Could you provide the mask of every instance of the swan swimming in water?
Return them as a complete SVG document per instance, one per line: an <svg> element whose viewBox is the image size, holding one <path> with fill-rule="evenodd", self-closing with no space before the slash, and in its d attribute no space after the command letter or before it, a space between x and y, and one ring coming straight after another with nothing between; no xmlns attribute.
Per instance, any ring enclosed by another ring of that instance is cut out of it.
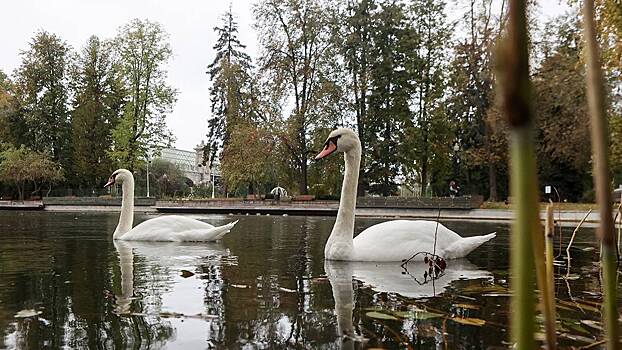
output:
<svg viewBox="0 0 622 350"><path fill-rule="evenodd" d="M330 133L321 152L315 157L316 161L336 152L344 152L345 170L337 218L330 236L325 246L325 258L331 260L360 261L401 261L409 258L417 252L433 252L436 231L436 254L447 259L455 259L464 257L482 244L495 237L495 233L484 235L464 238L437 222L420 220L397 220L385 222L369 227L353 239L357 188L361 156L361 148L360 141L356 133L350 129L340 128Z"/></svg>
<svg viewBox="0 0 622 350"><path fill-rule="evenodd" d="M108 187L116 183L121 183L123 192L121 211L119 222L112 237L116 240L153 241L214 241L220 239L233 228L237 221L221 226L217 227L201 221L181 216L172 215L162 216L145 221L132 228L133 224L134 208L134 178L131 172L125 169L117 169L110 177L104 188Z"/></svg>

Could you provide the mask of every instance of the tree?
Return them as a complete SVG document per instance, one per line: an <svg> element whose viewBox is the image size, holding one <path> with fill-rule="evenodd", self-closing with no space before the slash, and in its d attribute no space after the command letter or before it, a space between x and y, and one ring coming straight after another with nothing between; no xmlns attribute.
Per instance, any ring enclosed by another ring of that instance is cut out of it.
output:
<svg viewBox="0 0 622 350"><path fill-rule="evenodd" d="M103 43L95 36L91 36L76 61L73 71L73 109L71 113L71 136L72 160L71 167L73 182L78 187L86 186L91 189L99 186L106 179L114 165L109 155L110 146L112 142L111 134L117 124L124 103L124 92L122 88L117 64L114 62L112 48L109 44Z"/></svg>
<svg viewBox="0 0 622 350"><path fill-rule="evenodd" d="M287 148L298 175L299 192L305 194L308 189L308 162L311 151L309 147L310 131L314 129L322 116L329 118L334 116L326 116L323 102L335 100L325 98L327 94L337 91L324 88L335 86L331 82L331 67L335 62L336 52L333 43L334 26L330 3L317 0L289 0L285 1L263 0L255 5L254 12L257 19L256 25L263 51L260 61L262 70L267 76L272 88L272 93L280 96L274 100L280 100L284 104L293 105L287 121L286 132L281 137L283 143Z"/></svg>
<svg viewBox="0 0 622 350"><path fill-rule="evenodd" d="M249 194L253 194L258 186L264 184L275 178L275 158L273 155L276 147L276 143L272 135L268 130L256 127L250 124L239 124L232 132L231 137L222 154L221 163L222 176L228 187L233 190L243 187L247 188Z"/></svg>
<svg viewBox="0 0 622 350"><path fill-rule="evenodd" d="M449 153L452 148L453 131L448 119L445 104L445 98L447 83L446 68L448 60L448 54L445 47L450 38L452 28L447 23L445 13L445 5L444 1L418 0L411 4L411 15L415 31L414 36L416 43L415 60L411 64L414 99L413 113L410 121L406 125L407 140L404 144L407 148L405 152L404 168L411 171L406 173L418 175L422 195L427 194L427 186L431 177L436 183L435 189L446 188L448 171L451 167Z"/></svg>
<svg viewBox="0 0 622 350"><path fill-rule="evenodd" d="M572 200L580 200L590 182L590 154L583 151L590 148L589 119L585 83L586 75L584 67L581 63L582 49L580 26L576 14L554 20L556 24L548 26L553 30L547 34L556 43L552 45L545 41L544 58L533 79L535 93L537 136L537 149L541 182L555 186L560 189L563 195Z"/></svg>
<svg viewBox="0 0 622 350"><path fill-rule="evenodd" d="M370 191L385 196L394 194L397 190L397 177L400 173L403 156L401 144L404 140L404 132L405 124L410 118L409 100L412 92L411 79L412 70L404 68L410 67L416 43L413 32L403 7L398 2L382 2L379 11L374 18L375 25L371 34L372 44L372 65L370 73L370 91L365 136L368 140L367 144L370 151L366 160L367 168L367 177L370 183Z"/></svg>
<svg viewBox="0 0 622 350"><path fill-rule="evenodd" d="M70 47L57 36L48 32L42 31L35 35L27 50L21 53L22 63L15 73L15 95L18 100L19 107L18 116L22 120L24 127L24 135L16 135L16 139L23 140L25 144L34 150L44 152L49 152L55 161L67 164L67 158L69 142L68 83L68 71Z"/></svg>
<svg viewBox="0 0 622 350"><path fill-rule="evenodd" d="M368 128L368 110L370 87L370 72L373 66L372 47L371 39L374 28L373 13L377 7L376 0L348 1L347 10L347 16L343 21L345 39L340 44L345 67L350 74L349 84L355 113L355 120L361 144L361 172L359 179L358 191L361 196L369 186L369 182L367 178L368 169L366 165L367 153L367 145L371 137Z"/></svg>
<svg viewBox="0 0 622 350"><path fill-rule="evenodd" d="M110 156L131 170L150 152L155 152L171 143L173 139L171 132L167 129L165 117L171 111L176 99L177 91L166 83L167 74L165 66L172 53L168 40L168 36L160 24L136 19L120 28L114 43L118 55L123 85L127 93L127 101L123 109L122 117L112 133L113 145Z"/></svg>
<svg viewBox="0 0 622 350"><path fill-rule="evenodd" d="M189 186L191 185L181 169L176 164L156 157L152 162L149 169L150 173L150 177L155 185L155 195L159 197L169 196L174 197L179 193L185 193L189 192Z"/></svg>
<svg viewBox="0 0 622 350"><path fill-rule="evenodd" d="M33 151L22 145L20 148L9 147L0 153L0 180L13 183L17 187L20 201L24 199L26 182L32 182L34 186L33 194L40 191L41 185L46 183L51 184L60 182L64 179L62 171L59 164L55 162L47 155L43 153Z"/></svg>
<svg viewBox="0 0 622 350"><path fill-rule="evenodd" d="M238 27L230 6L228 11L222 17L222 25L213 29L218 35L217 41L213 48L216 52L215 60L208 66L207 73L212 83L210 90L211 109L212 115L208 122L208 149L209 159L213 160L218 153L228 141L236 124L240 122L249 122L255 119L253 115L253 84L251 76L252 65L250 57L243 51L246 47L237 38Z"/></svg>
<svg viewBox="0 0 622 350"><path fill-rule="evenodd" d="M15 136L25 133L24 126L20 127L16 119L16 115L15 111L16 107L16 101L13 90L14 90L13 83L4 72L0 70L0 143L5 142L15 144L16 142Z"/></svg>
<svg viewBox="0 0 622 350"><path fill-rule="evenodd" d="M494 118L489 113L494 107L494 71L493 52L497 38L501 33L507 9L505 0L501 3L499 15L495 17L491 1L483 1L469 0L468 10L464 17L467 26L463 28L468 36L456 42L451 68L449 110L451 120L457 127L455 143L459 146L465 168L465 184L468 192L481 193L488 190L488 199L492 201L498 200L497 175L499 167L505 167L504 157L498 157L494 151L501 148L495 141L502 140L494 130L495 124L491 124Z"/></svg>

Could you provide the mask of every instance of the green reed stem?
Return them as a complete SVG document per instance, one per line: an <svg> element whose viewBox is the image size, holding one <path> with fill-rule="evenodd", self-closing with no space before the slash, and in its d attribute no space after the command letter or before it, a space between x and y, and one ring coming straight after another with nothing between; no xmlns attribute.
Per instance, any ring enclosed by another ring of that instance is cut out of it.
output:
<svg viewBox="0 0 622 350"><path fill-rule="evenodd" d="M619 349L618 314L616 304L616 249L612 213L610 180L608 158L609 139L606 112L604 86L594 20L594 0L585 0L583 8L584 35L586 44L587 82L587 93L589 109L591 117L591 134L593 157L593 170L597 202L599 206L600 224L597 233L601 241L601 263L603 271L603 290L604 298L603 309L607 349Z"/></svg>
<svg viewBox="0 0 622 350"><path fill-rule="evenodd" d="M545 324L547 345L549 350L552 350L556 348L556 326L555 303L555 295L554 264L553 266L554 258L554 233L553 204L549 204L546 209L545 234L546 280L547 287L546 294L543 293L544 319Z"/></svg>
<svg viewBox="0 0 622 350"><path fill-rule="evenodd" d="M511 155L511 181L512 197L516 204L515 211L515 222L512 229L511 240L511 271L512 277L511 282L512 294L511 331L512 339L516 344L516 349L535 349L535 343L534 339L535 325L534 266L534 256L531 242L532 232L534 228L534 221L539 224L538 215L539 206L536 194L535 160L531 129L522 127L513 129L511 133L512 142L510 147Z"/></svg>

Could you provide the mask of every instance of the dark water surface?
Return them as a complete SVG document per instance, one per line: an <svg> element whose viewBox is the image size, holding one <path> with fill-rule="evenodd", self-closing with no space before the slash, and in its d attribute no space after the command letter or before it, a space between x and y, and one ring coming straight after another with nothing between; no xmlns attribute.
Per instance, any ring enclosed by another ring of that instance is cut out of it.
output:
<svg viewBox="0 0 622 350"><path fill-rule="evenodd" d="M113 242L111 235L118 221L118 214L98 213L0 212L0 348L79 348L278 349L283 348L314 349L363 348L368 347L430 349L495 349L509 347L508 225L495 223L445 222L446 226L466 236L497 231L498 237L479 248L465 260L448 262L448 266L438 279L430 280L425 264L419 259L403 270L398 264L324 263L323 248L335 218L263 216L244 216L221 243L185 243ZM600 325L600 286L593 230L584 228L575 239L572 270L568 279L556 278L558 327L561 347L586 345L602 337ZM193 217L218 225L231 221L238 217L206 215ZM357 219L357 232L381 220ZM559 277L566 274L566 267L559 267ZM151 217L139 214L136 223ZM573 230L566 229L564 242Z"/></svg>

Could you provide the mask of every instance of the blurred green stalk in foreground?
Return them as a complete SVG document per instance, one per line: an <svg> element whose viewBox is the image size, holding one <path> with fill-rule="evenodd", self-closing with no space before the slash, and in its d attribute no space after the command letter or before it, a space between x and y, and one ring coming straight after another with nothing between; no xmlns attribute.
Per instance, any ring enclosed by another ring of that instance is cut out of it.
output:
<svg viewBox="0 0 622 350"><path fill-rule="evenodd" d="M593 157L593 170L597 202L599 206L600 224L597 233L602 243L601 258L603 285L603 294L604 298L603 309L607 349L619 349L619 341L618 316L616 301L616 251L612 213L610 180L608 158L609 160L608 149L609 143L606 113L604 87L594 21L594 0L585 0L583 10L584 34L586 45L587 81L587 93L591 122L591 134Z"/></svg>

